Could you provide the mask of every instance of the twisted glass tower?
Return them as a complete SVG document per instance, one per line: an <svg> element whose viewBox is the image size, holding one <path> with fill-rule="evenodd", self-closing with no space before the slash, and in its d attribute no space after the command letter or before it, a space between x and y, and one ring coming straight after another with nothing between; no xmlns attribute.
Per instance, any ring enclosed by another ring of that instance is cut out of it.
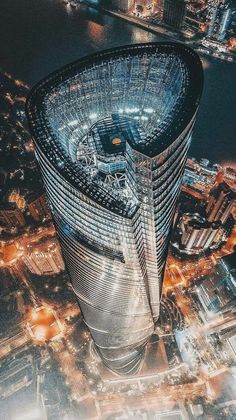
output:
<svg viewBox="0 0 236 420"><path fill-rule="evenodd" d="M97 350L108 367L121 374L135 372L139 365L146 344L153 331L155 322L158 318L164 269L172 223L180 190L186 158L203 84L202 68L200 60L196 54L184 45L172 43L151 43L122 47L97 53L77 61L48 76L33 89L27 101L27 114L35 145L36 152L66 263L85 321L91 332Z"/></svg>

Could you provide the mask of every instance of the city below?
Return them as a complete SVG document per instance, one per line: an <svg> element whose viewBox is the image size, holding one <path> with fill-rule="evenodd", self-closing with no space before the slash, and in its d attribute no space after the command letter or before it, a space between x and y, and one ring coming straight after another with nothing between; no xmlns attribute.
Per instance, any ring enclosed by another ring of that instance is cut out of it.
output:
<svg viewBox="0 0 236 420"><path fill-rule="evenodd" d="M0 275L1 282L0 297L0 417L4 420L115 420L142 419L149 420L236 419L236 411L236 175L235 155L229 163L214 162L206 158L188 157L186 164L167 257L159 315L137 371L131 375L119 375L105 365L96 349L90 330L84 321L75 291L67 272L38 165L35 158L33 141L26 121L25 106L30 89L26 83L3 69L0 74L0 101L1 105L0 126ZM235 2L224 0L156 0L103 1L95 0L59 0L68 13L75 13L80 8L91 8L142 28L172 41L179 41L193 48L201 57L209 55L234 67L236 46L235 25ZM133 112L137 117L135 109L127 109L121 112L125 122ZM121 137L113 139L113 147L120 148ZM146 107L145 117L139 120L151 117L151 107ZM93 125L93 136L98 136L99 126ZM132 201L126 194L125 198L127 209ZM68 124L76 131L77 126L73 121ZM94 166L86 176L94 176ZM89 154L88 143L82 145ZM78 147L76 154L79 163L80 151Z"/></svg>

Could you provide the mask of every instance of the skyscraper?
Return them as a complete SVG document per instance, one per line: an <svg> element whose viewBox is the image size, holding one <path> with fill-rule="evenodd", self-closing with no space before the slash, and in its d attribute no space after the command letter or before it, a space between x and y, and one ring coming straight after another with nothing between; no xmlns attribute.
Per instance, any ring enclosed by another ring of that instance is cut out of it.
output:
<svg viewBox="0 0 236 420"><path fill-rule="evenodd" d="M26 266L27 266L31 273L39 275L51 276L60 273L65 268L63 260L61 254L58 242L50 238L46 242L44 238L36 242L34 242L29 246L27 248L27 252L25 252L22 258Z"/></svg>
<svg viewBox="0 0 236 420"><path fill-rule="evenodd" d="M180 29L183 25L186 13L186 1L184 0L164 0L163 19L164 22L169 25L172 26L177 29Z"/></svg>
<svg viewBox="0 0 236 420"><path fill-rule="evenodd" d="M202 306L205 312L213 312L218 313L222 315L221 323L224 324L223 319L230 315L230 318L236 311L236 265L236 256L235 252L226 256L219 260L217 264L216 269L205 276L202 280L201 285L197 289L197 293ZM234 320L234 326L235 324L235 318Z"/></svg>
<svg viewBox="0 0 236 420"><path fill-rule="evenodd" d="M180 236L180 250L188 254L197 255L199 256L202 253L206 251L215 249L220 246L226 235L225 230L222 225L220 221L214 221L210 222L205 217L201 217L197 214L184 214L180 219L178 223Z"/></svg>
<svg viewBox="0 0 236 420"><path fill-rule="evenodd" d="M173 218L179 193L192 131L201 94L203 81L201 62L196 53L184 45L166 42L162 44L154 43L125 46L101 52L79 60L50 75L34 88L27 101L27 113L38 159L66 263L70 274L74 290L78 297L84 319L90 330L97 350L108 367L121 374L136 372L143 354L145 345L154 329L154 323L158 318L164 270Z"/></svg>
<svg viewBox="0 0 236 420"><path fill-rule="evenodd" d="M236 203L236 190L231 187L226 183L222 182L211 190L207 207L206 211L207 215L209 221L220 221L224 224L232 211Z"/></svg>
<svg viewBox="0 0 236 420"><path fill-rule="evenodd" d="M27 198L28 211L33 218L33 219L37 221L41 221L46 218L49 217L48 205L47 204L46 198L44 193L40 191L39 193L38 190L36 194L30 194Z"/></svg>

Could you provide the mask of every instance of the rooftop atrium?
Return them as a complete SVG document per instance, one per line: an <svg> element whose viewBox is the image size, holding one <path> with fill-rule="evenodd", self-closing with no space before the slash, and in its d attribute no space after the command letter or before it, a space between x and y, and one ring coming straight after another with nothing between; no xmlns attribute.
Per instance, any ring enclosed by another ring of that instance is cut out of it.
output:
<svg viewBox="0 0 236 420"><path fill-rule="evenodd" d="M151 158L156 157L172 144L190 122L197 108L202 84L201 62L194 52L182 44L166 43L161 44L151 43L118 48L95 54L64 67L36 86L28 102L28 112L32 122L33 130L40 139L42 152L66 175L87 193L93 195L95 190L103 195L102 205L107 199L114 208L119 208L118 213L129 212L136 206L130 191L126 190L124 152L127 143L134 149Z"/></svg>

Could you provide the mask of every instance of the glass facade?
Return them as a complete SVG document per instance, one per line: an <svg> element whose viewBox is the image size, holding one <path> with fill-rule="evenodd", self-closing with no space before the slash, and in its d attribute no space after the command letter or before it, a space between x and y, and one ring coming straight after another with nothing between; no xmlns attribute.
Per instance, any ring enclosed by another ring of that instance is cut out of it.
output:
<svg viewBox="0 0 236 420"><path fill-rule="evenodd" d="M108 367L121 374L135 372L140 364L145 346L154 329L155 322L158 318L164 269L173 218L179 193L193 126L201 94L203 81L201 61L194 52L182 44L166 43L151 43L121 47L98 53L77 61L48 76L33 89L27 101L27 114L35 145L36 155L40 165L46 189L69 274L85 320L92 334L96 349Z"/></svg>

